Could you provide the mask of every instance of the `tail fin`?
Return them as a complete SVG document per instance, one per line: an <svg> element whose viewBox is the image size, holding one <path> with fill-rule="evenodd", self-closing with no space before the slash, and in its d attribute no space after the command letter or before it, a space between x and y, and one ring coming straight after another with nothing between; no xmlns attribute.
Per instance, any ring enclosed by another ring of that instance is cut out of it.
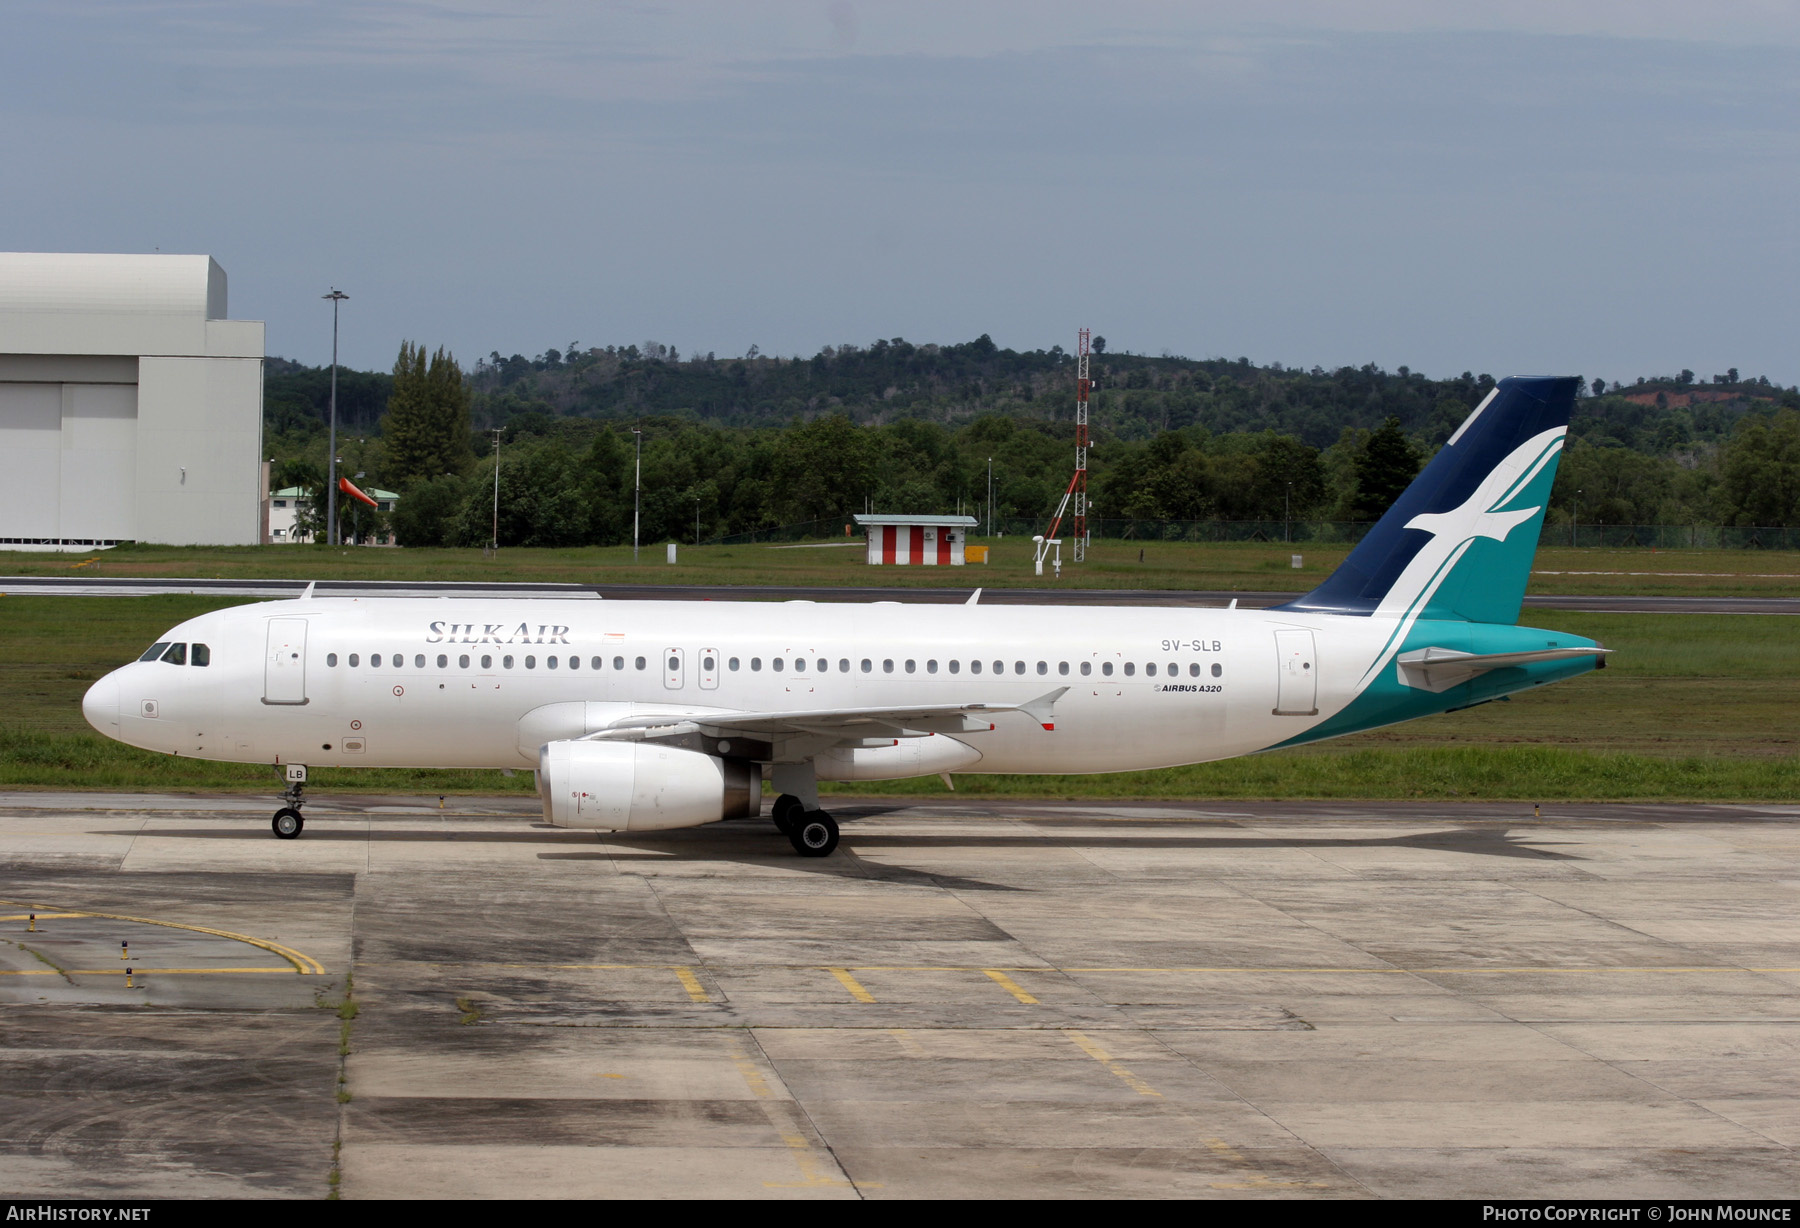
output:
<svg viewBox="0 0 1800 1228"><path fill-rule="evenodd" d="M1316 589L1282 608L1320 612L1513 624L1517 619L1575 396L1577 377L1502 379L1334 573Z"/></svg>

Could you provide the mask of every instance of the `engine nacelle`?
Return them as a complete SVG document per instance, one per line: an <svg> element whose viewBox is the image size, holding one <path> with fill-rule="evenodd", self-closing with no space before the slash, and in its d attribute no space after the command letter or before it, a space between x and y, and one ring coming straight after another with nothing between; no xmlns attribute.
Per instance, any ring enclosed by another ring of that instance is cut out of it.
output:
<svg viewBox="0 0 1800 1228"><path fill-rule="evenodd" d="M696 826L724 819L755 816L761 809L761 775L754 765L683 749L642 742L551 741L540 748L538 784L546 821L561 827L623 831L647 831Z"/></svg>

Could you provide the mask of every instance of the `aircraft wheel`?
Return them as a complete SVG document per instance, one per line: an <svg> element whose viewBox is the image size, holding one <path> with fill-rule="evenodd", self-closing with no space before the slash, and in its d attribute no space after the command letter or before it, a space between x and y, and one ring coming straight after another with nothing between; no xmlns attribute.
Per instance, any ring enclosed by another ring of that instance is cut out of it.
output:
<svg viewBox="0 0 1800 1228"><path fill-rule="evenodd" d="M295 839L301 834L304 824L303 818L299 811L290 807L285 807L276 812L272 821L272 830L277 837L283 839Z"/></svg>
<svg viewBox="0 0 1800 1228"><path fill-rule="evenodd" d="M804 812L804 804L794 795L783 794L777 797L771 809L771 817L774 824L782 834L792 836L794 824Z"/></svg>
<svg viewBox="0 0 1800 1228"><path fill-rule="evenodd" d="M838 824L829 814L821 810L804 813L793 822L789 840L801 856L818 857L828 856L838 847L840 835Z"/></svg>

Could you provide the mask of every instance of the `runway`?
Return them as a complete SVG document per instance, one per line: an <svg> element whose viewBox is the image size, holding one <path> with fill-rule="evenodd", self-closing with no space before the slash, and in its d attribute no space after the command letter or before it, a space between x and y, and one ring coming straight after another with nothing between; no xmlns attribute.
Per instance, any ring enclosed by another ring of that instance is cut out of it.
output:
<svg viewBox="0 0 1800 1228"><path fill-rule="evenodd" d="M640 838L546 828L531 798L318 797L300 841L270 838L266 797L0 794L0 1184L13 1196L572 1197L1266 1197L1789 1198L1800 1176L1800 938L1791 903L1800 857L1800 806L1554 806L1375 803L1068 803L983 799L841 800L845 842L834 858L803 862L763 819Z"/></svg>
<svg viewBox="0 0 1800 1228"><path fill-rule="evenodd" d="M967 602L971 589L798 586L651 585L424 582L317 581L315 591L318 596L349 597L563 598L567 599L868 602L881 601L951 604ZM309 583L301 580L256 580L0 577L0 594L79 596L140 596L174 593L260 598L299 597ZM1268 591L1091 589L983 589L981 603L1003 605L1093 605L1223 607L1234 601L1244 608L1264 608L1292 600L1298 593ZM1800 597L1752 597L1594 595L1586 596L1526 596L1525 608L1614 613L1777 614L1800 615Z"/></svg>

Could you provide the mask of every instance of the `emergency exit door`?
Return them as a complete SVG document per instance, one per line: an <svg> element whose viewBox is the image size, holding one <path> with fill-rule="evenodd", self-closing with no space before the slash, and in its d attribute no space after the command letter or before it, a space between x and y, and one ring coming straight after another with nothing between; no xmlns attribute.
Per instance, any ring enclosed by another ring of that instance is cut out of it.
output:
<svg viewBox="0 0 1800 1228"><path fill-rule="evenodd" d="M1310 630L1287 629L1275 631L1275 637L1278 661L1278 694L1273 713L1277 715L1317 715L1317 675L1314 636Z"/></svg>

